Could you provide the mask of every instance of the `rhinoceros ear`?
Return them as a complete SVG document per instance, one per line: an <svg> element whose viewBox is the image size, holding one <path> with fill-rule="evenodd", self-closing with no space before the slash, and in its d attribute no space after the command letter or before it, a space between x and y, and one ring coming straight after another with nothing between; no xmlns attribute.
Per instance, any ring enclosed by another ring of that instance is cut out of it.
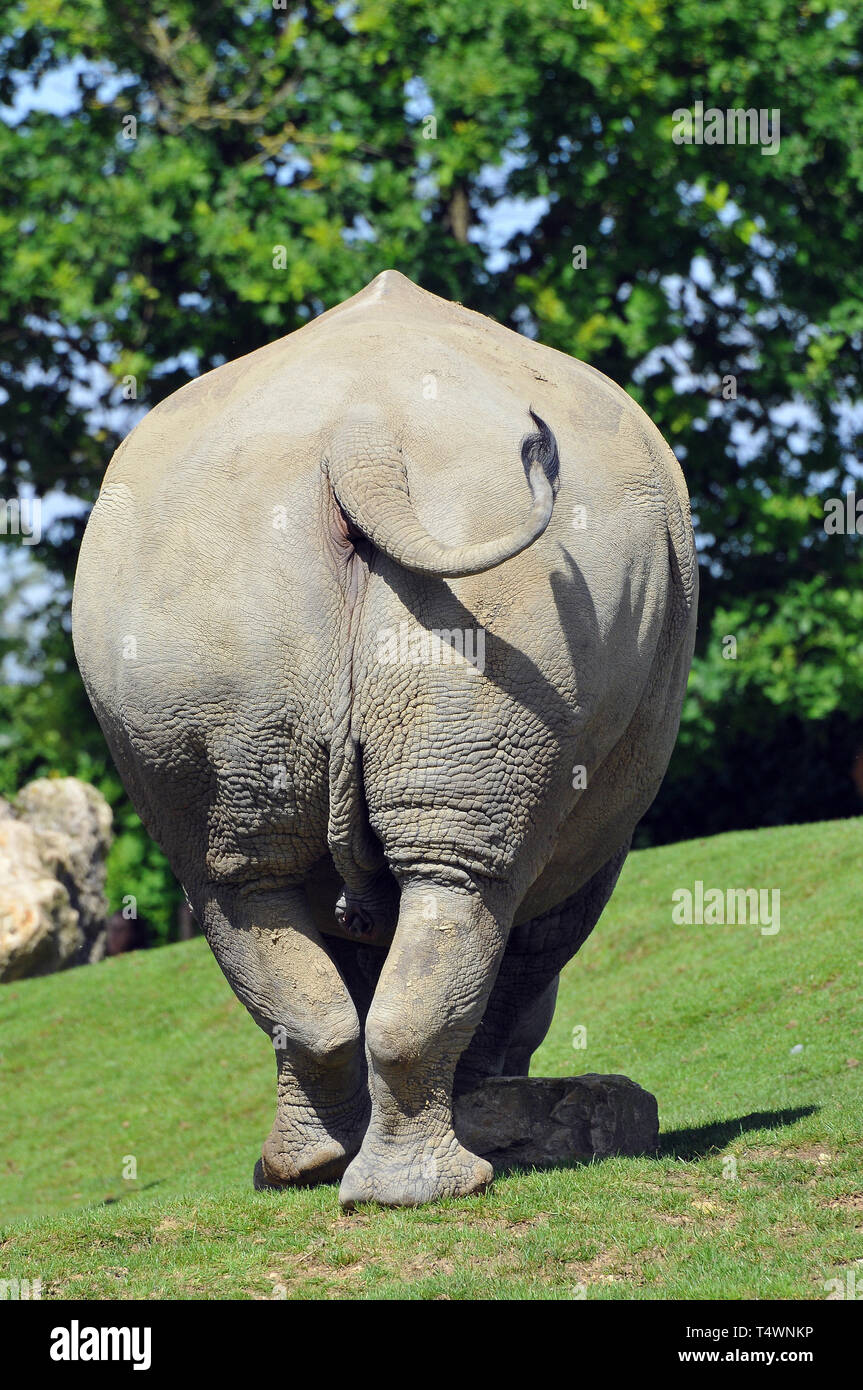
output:
<svg viewBox="0 0 863 1390"><path fill-rule="evenodd" d="M521 447L521 457L526 476L529 480L531 469L537 464L541 465L555 496L558 492L560 463L557 442L549 426L529 406L529 413L537 429L537 433L529 434L524 437Z"/></svg>

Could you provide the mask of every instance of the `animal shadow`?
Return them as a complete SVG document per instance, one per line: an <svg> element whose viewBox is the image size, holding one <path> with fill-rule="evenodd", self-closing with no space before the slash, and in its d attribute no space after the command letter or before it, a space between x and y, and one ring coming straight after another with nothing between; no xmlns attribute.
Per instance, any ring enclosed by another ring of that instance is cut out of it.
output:
<svg viewBox="0 0 863 1390"><path fill-rule="evenodd" d="M674 1130L660 1135L660 1145L657 1156L693 1160L706 1156L727 1146L730 1142L746 1133L763 1129L777 1130L789 1126L819 1110L818 1105L808 1105L783 1110L754 1112L748 1115L695 1128Z"/></svg>

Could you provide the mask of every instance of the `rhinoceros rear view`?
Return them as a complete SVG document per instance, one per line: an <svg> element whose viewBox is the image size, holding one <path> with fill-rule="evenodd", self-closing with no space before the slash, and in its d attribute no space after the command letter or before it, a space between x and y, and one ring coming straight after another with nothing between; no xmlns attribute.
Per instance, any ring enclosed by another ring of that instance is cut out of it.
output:
<svg viewBox="0 0 863 1390"><path fill-rule="evenodd" d="M672 453L636 403L598 372L426 292L389 270L360 293L289 336L197 379L153 409L114 455L82 543L73 607L75 650L89 695L127 789L147 828L166 852L232 988L276 1045L278 1111L255 1174L260 1186L341 1179L341 1201L410 1204L482 1189L492 1167L459 1144L452 1129L452 1096L491 1076L524 1074L551 1021L559 972L594 927L618 877L634 827L656 794L675 740L694 636L697 572L685 485Z"/></svg>

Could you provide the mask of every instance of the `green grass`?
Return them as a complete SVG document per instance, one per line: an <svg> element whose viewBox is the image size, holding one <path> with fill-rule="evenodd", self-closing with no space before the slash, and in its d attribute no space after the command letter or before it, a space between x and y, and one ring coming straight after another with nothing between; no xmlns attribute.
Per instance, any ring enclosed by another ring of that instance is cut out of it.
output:
<svg viewBox="0 0 863 1390"><path fill-rule="evenodd" d="M863 951L859 920L863 819L721 836L631 855L602 923L566 971L552 1032L534 1061L534 1073L624 1072L658 1095L664 1146L660 1159L617 1159L552 1171L502 1174L489 1195L418 1210L339 1212L336 1186L271 1194L251 1191L251 1171L271 1121L275 1090L270 1046L234 999L202 939L0 989L0 1048L0 1278L42 1278L44 1298L269 1298L632 1299L825 1298L824 1282L852 1268L863 1283L863 1037L859 982ZM781 930L767 937L755 926L674 926L670 893L697 880L707 885L781 888ZM587 1049L572 1050L573 1026L587 1026ZM128 1154L138 1163L135 1180L122 1177Z"/></svg>

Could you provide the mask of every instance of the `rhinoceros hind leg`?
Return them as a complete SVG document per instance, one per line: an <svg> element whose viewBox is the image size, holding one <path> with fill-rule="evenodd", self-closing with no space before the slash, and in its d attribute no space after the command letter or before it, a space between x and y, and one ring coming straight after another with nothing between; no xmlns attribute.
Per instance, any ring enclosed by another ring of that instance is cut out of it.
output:
<svg viewBox="0 0 863 1390"><path fill-rule="evenodd" d="M556 908L513 928L484 1016L457 1068L454 1087L456 1095L464 1094L493 1076L528 1076L531 1057L547 1035L553 1019L560 973L591 933L607 903L626 857L628 844L620 848L578 891Z"/></svg>
<svg viewBox="0 0 863 1390"><path fill-rule="evenodd" d="M276 1187L336 1181L360 1147L368 1118L369 1102L360 1043L360 1028L355 1006L314 925L303 890L289 887L282 892L242 895L230 889L210 890L198 914L210 945L234 992L272 1042L276 1056L278 1095L275 1120L255 1172L255 1187Z"/></svg>
<svg viewBox="0 0 863 1390"><path fill-rule="evenodd" d="M372 1102L371 1119L359 1153L346 1170L338 1197L348 1209L366 1201L391 1206L414 1206L446 1196L461 1197L483 1191L494 1177L491 1165L459 1144L452 1123L452 1085L456 1064L484 1012L506 940L509 904L491 903L480 890L433 879L415 878L403 886L398 926L366 1021L366 1044Z"/></svg>

